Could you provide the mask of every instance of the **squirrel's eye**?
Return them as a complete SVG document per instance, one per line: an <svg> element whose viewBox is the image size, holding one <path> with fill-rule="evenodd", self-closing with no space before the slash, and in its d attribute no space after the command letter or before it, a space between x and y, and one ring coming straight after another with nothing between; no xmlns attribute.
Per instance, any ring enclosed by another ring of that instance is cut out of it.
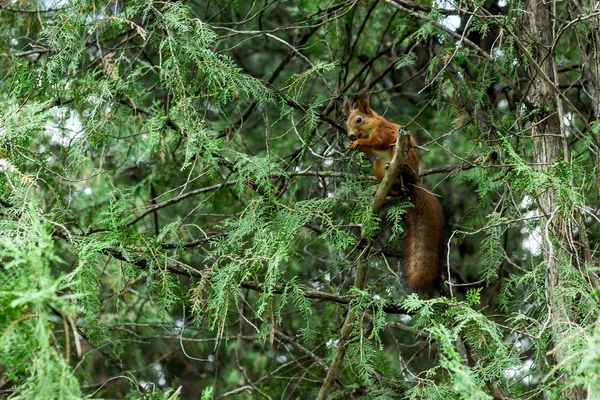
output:
<svg viewBox="0 0 600 400"><path fill-rule="evenodd" d="M362 117L358 116L357 118L356 116L356 123L361 123L363 121Z"/></svg>

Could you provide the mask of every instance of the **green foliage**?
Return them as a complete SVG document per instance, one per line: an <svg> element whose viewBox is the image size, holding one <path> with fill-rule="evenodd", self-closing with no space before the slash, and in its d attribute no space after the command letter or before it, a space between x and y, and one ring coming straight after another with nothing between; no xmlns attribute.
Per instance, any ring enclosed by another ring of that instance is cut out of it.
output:
<svg viewBox="0 0 600 400"><path fill-rule="evenodd" d="M306 297L299 286L292 280L288 281L285 293L281 300L281 308L278 312L279 316L287 300L287 296L291 297L291 300L294 305L301 312L305 326L299 329L300 332L304 339L309 343L314 342L317 332L316 328L312 320L313 312L311 301Z"/></svg>
<svg viewBox="0 0 600 400"><path fill-rule="evenodd" d="M364 202L361 204L357 204L354 209L352 215L352 220L361 226L364 237L367 241L372 241L379 230L379 222L380 220L378 216L373 215L370 202Z"/></svg>
<svg viewBox="0 0 600 400"><path fill-rule="evenodd" d="M392 234L389 240L393 240L399 237L399 236L404 230L402 223L403 221L403 215L414 205L410 203L405 201L403 202L396 202L390 205L386 210L387 214L387 218L392 221Z"/></svg>
<svg viewBox="0 0 600 400"><path fill-rule="evenodd" d="M469 306L471 306L479 304L481 300L480 297L480 293L482 289L483 288L479 288L475 289L469 289L466 294L466 300Z"/></svg>
<svg viewBox="0 0 600 400"><path fill-rule="evenodd" d="M396 60L395 67L398 69L400 69L407 66L413 65L417 62L415 53L409 53L404 55L403 55Z"/></svg>
<svg viewBox="0 0 600 400"><path fill-rule="evenodd" d="M208 400L212 399L212 396L214 391L214 387L210 386L211 387L208 387L202 391L202 395L201 399L204 400Z"/></svg>
<svg viewBox="0 0 600 400"><path fill-rule="evenodd" d="M553 5L549 35L538 34L543 24L522 25L530 3L426 2L399 5L392 2L269 2L215 1L159 2L153 0L44 2L21 0L0 5L0 243L0 395L13 399L146 398L313 398L324 380L347 313L355 316L344 361L330 397L380 399L564 398L578 390L592 398L598 393L600 334L598 328L598 132L594 95L599 78L588 44L596 33L591 6ZM440 199L445 214L449 251L441 288L448 297L407 293L402 280L404 217L414 198L387 199L382 215L372 215L372 157L348 149L342 101L367 91L372 108L391 122L404 125L419 142L421 182ZM361 290L352 287L358 265L368 266L367 285Z"/></svg>
<svg viewBox="0 0 600 400"><path fill-rule="evenodd" d="M488 221L488 226L493 226L487 231L488 233L485 238L481 241L480 248L480 263L478 268L481 272L481 276L489 286L490 282L498 277L497 272L500 267L504 259L504 255L502 251L501 239L497 228L492 228L498 224L500 219L498 215L491 215Z"/></svg>
<svg viewBox="0 0 600 400"><path fill-rule="evenodd" d="M43 398L74 399L82 397L80 387L67 362L54 350L53 341L57 340L51 336L53 322L72 318L75 312L72 302L77 298L73 295L59 295L64 291L69 291L73 282L65 275L53 276L52 269L53 264L64 264L58 254L50 234L51 230L50 225L42 222L34 204L30 204L18 221L2 221L2 228L5 233L0 239L0 257L3 261L3 266L0 270L0 281L3 285L0 289L0 329L3 333L0 337L0 348L3 355L1 361L6 368L7 377L18 383L13 399Z"/></svg>
<svg viewBox="0 0 600 400"><path fill-rule="evenodd" d="M286 90L289 96L296 101L300 101L301 96L304 92L305 86L309 79L314 74L320 74L321 71L330 71L334 69L336 65L336 62L330 63L318 60L316 64L309 69L300 73L292 75L288 81L284 86L283 89Z"/></svg>

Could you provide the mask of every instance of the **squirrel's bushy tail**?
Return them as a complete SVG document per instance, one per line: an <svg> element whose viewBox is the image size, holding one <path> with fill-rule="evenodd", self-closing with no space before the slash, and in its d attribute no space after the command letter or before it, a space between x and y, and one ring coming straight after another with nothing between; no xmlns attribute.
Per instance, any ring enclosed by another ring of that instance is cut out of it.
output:
<svg viewBox="0 0 600 400"><path fill-rule="evenodd" d="M405 242L405 251L404 255L407 285L413 291L421 293L430 293L438 283L438 278L440 274L440 269L445 262L444 223L443 213L440 205L435 196L420 183L411 188L410 198L414 206L407 211L406 218L407 235Z"/></svg>

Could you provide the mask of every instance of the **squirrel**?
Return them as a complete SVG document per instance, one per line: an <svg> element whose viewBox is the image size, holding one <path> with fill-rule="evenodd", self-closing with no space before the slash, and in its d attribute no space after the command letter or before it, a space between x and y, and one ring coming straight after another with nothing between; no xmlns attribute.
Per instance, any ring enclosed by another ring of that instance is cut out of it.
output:
<svg viewBox="0 0 600 400"><path fill-rule="evenodd" d="M408 210L404 217L407 233L404 246L404 259L407 285L412 292L431 293L439 284L439 277L445 256L444 235L444 221L442 209L436 198L423 184L419 176L419 154L416 140L411 136L410 145L401 174L401 179L396 179L389 194L393 196L407 195L414 206ZM356 109L346 102L347 122L347 134L350 141L347 147L351 150L357 150L375 158L373 165L376 178L381 182L395 153L395 142L400 125L388 121L370 108L368 100L363 96L358 96Z"/></svg>

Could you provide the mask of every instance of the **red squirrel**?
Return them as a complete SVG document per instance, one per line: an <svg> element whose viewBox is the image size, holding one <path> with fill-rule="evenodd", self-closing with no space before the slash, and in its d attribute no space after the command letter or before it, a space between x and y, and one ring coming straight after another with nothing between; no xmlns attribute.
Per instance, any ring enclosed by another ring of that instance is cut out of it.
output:
<svg viewBox="0 0 600 400"><path fill-rule="evenodd" d="M421 182L419 175L419 154L416 141L412 136L410 139L411 147L408 151L401 175L401 179L396 180L390 191L390 196L399 196L406 193L414 206L407 211L404 218L407 231L404 254L407 286L413 291L424 293L430 293L437 283L441 267L444 262L444 221L441 206L435 197ZM357 150L375 158L373 165L376 178L381 182L395 153L395 144L399 125L388 121L371 109L366 98L359 96L355 110L346 102L348 138L352 141L348 144L348 149Z"/></svg>

